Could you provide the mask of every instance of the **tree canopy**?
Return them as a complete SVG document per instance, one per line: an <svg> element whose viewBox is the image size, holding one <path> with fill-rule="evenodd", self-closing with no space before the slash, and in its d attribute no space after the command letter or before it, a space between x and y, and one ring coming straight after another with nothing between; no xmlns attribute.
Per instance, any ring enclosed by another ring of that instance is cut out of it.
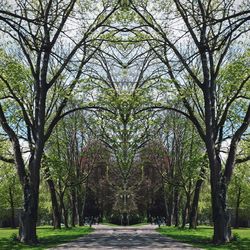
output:
<svg viewBox="0 0 250 250"><path fill-rule="evenodd" d="M160 213L166 218L166 223L178 225L181 218L183 228L188 221L190 228L196 228L199 209L200 192L211 190L211 206L205 197L202 201L211 212L214 229L213 242L218 243L230 242L231 238L230 210L227 206L227 199L235 209L235 226L239 225L240 204L245 207L244 191L249 189L249 150L250 98L249 43L250 1L229 0L182 1L178 0L158 1L117 0L107 1L70 0L60 1L45 0L7 1L2 0L0 10L0 138L0 158L1 162L0 187L6 198L3 207L9 202L12 213L12 225L15 226L14 218L15 206L19 206L20 199L19 192L23 193L23 208L20 214L20 242L37 243L36 227L41 209L48 210L48 206L39 207L39 193L45 201L44 190L49 190L54 228L60 228L62 220L66 226L84 223L85 214L93 215L89 208L94 206L101 217L115 218L109 211L114 209L114 214L120 214L125 224L131 216L145 216L149 218ZM110 198L106 201L101 198L101 193ZM245 181L239 184L239 178ZM145 194L146 200L140 199Z"/></svg>

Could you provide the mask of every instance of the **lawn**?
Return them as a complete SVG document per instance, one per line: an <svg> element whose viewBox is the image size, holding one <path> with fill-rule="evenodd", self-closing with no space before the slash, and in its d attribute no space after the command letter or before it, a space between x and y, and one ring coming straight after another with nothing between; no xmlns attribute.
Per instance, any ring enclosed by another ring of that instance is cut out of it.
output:
<svg viewBox="0 0 250 250"><path fill-rule="evenodd" d="M87 234L93 231L94 230L88 227L79 227L68 229L55 230L51 227L49 226L45 226L47 227L39 227L37 228L37 232L39 240L39 244L35 246L31 246L23 244L21 244L12 239L14 235L17 235L18 231L18 229L5 229L1 228L0 231L0 249L3 250L27 249L31 250L33 249L37 250L46 249L67 242L71 241L77 238Z"/></svg>
<svg viewBox="0 0 250 250"><path fill-rule="evenodd" d="M196 247L209 250L214 250L218 249L223 250L227 250L231 249L238 250L249 250L250 248L250 229L235 229L234 228L233 233L236 239L232 242L231 243L219 246L213 245L211 242L213 231L214 230L210 227L200 226L202 227L199 227L195 230L184 229L180 229L172 227L162 227L156 230L159 232L164 235L168 236L182 242L188 243Z"/></svg>

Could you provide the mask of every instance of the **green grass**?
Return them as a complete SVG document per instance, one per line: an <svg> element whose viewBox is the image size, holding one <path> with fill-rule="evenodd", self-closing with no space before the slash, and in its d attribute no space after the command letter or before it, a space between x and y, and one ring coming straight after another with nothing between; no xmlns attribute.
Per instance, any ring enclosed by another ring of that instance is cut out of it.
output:
<svg viewBox="0 0 250 250"><path fill-rule="evenodd" d="M221 250L227 250L231 249L238 250L249 250L250 248L250 229L234 229L232 233L236 236L236 240L235 240L230 243L223 245L217 246L219 245L213 245L211 241L213 233L213 229L210 227L200 226L202 227L199 227L195 230L184 229L180 229L172 227L162 227L156 230L159 232L164 235L168 236L177 240L181 242L189 243L189 244L203 249L212 250L220 249Z"/></svg>
<svg viewBox="0 0 250 250"><path fill-rule="evenodd" d="M51 227L49 226L45 226L47 227L38 227L37 230L38 237L39 241L39 245L31 246L19 243L18 242L13 240L13 235L18 233L18 229L5 229L1 228L0 231L0 249L3 250L27 249L31 250L33 249L37 250L46 249L67 242L71 241L77 238L87 234L93 231L94 230L88 227L78 227L70 229L66 229L64 228L60 230L55 230Z"/></svg>

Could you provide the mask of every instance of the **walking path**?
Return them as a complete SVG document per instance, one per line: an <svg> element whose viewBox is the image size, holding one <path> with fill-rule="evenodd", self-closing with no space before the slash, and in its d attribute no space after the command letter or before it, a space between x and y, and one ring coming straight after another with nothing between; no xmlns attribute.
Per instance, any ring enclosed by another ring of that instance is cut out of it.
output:
<svg viewBox="0 0 250 250"><path fill-rule="evenodd" d="M72 242L67 243L52 249L59 250L73 250L88 249L92 250L103 249L101 250L110 249L116 250L123 249L139 249L146 250L165 249L178 250L182 249L187 250L194 250L199 248L194 248L187 244L178 242L174 240L161 235L155 231L156 225L131 226L121 227L123 226L112 227L114 226L100 225L94 225L95 231L88 235L80 238Z"/></svg>

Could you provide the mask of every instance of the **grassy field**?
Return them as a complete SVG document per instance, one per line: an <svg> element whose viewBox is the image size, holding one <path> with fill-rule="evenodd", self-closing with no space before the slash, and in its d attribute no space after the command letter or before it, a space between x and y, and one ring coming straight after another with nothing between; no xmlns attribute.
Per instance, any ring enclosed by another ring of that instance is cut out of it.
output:
<svg viewBox="0 0 250 250"><path fill-rule="evenodd" d="M21 244L14 240L13 239L14 236L17 235L18 231L17 229L0 229L0 249L3 250L28 249L30 250L34 249L37 250L46 249L67 242L71 241L77 238L87 234L93 231L94 230L88 227L78 227L70 229L67 229L55 230L51 227L47 226L48 227L38 227L37 231L39 240L39 244L35 246L32 246Z"/></svg>
<svg viewBox="0 0 250 250"><path fill-rule="evenodd" d="M225 245L217 246L212 244L211 242L213 231L214 230L210 227L202 227L202 226L195 230L184 229L180 229L172 227L162 227L156 230L159 232L164 235L168 236L175 239L179 241L188 243L196 247L209 250L218 250L216 249L225 250L233 249L236 250L249 250L250 248L250 229L237 229L233 230L233 233L235 237L235 240L231 243Z"/></svg>

